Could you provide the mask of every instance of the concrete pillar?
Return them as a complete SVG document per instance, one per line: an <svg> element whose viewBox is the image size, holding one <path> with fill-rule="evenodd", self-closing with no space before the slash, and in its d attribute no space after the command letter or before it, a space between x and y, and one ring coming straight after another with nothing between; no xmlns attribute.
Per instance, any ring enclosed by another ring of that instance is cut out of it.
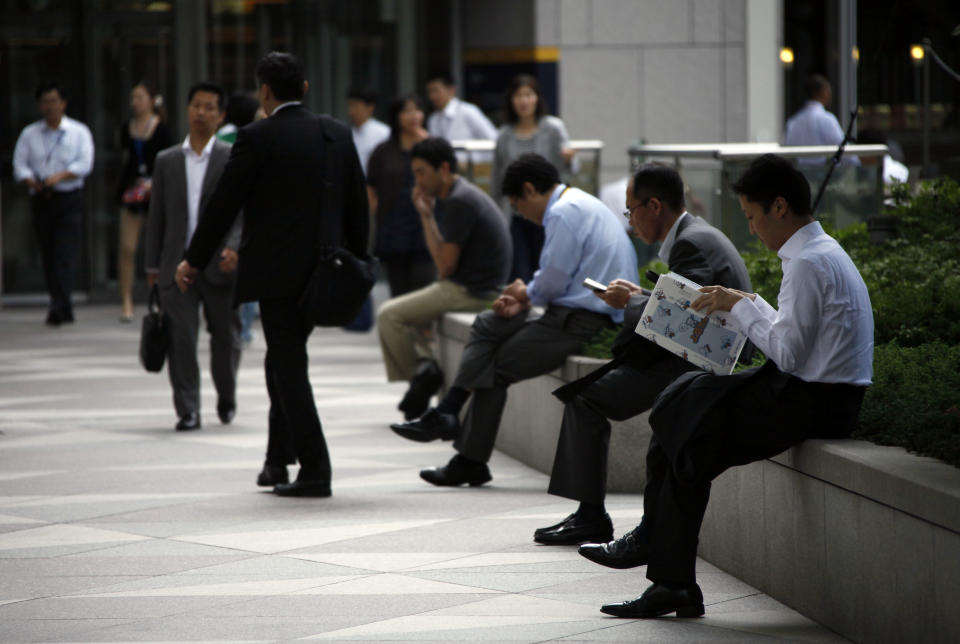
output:
<svg viewBox="0 0 960 644"><path fill-rule="evenodd" d="M783 16L781 0L747 0L746 11L746 31L747 99L746 103L747 121L747 139L751 142L775 142L781 140L784 117L783 96L783 73L778 54L783 42Z"/></svg>

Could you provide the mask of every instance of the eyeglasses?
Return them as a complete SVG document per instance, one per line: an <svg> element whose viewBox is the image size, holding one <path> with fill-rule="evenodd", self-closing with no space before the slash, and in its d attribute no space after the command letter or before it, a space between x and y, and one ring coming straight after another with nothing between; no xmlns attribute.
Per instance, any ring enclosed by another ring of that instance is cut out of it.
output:
<svg viewBox="0 0 960 644"><path fill-rule="evenodd" d="M640 207L645 207L650 201L656 197L648 197L647 199L641 202L629 207L621 212L625 218L630 219L634 210Z"/></svg>

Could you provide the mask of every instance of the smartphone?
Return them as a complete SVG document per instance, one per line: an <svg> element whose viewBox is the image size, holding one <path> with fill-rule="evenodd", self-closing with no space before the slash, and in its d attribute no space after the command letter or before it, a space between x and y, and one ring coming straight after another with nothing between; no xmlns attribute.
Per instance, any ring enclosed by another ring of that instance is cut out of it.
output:
<svg viewBox="0 0 960 644"><path fill-rule="evenodd" d="M583 286L595 292L600 293L604 293L607 291L607 287L599 282L590 278L585 278L583 282Z"/></svg>

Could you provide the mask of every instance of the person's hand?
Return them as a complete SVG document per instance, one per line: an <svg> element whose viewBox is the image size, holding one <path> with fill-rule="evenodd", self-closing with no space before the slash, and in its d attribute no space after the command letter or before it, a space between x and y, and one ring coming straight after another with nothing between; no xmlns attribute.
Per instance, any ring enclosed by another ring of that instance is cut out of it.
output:
<svg viewBox="0 0 960 644"><path fill-rule="evenodd" d="M528 308L527 304L521 302L513 296L504 294L495 300L493 304L493 309L494 313L503 318L510 318L519 314Z"/></svg>
<svg viewBox="0 0 960 644"><path fill-rule="evenodd" d="M703 294L691 303L691 307L705 315L708 315L716 311L722 311L729 312L738 301L745 298L753 300L755 294L749 294L739 290L720 286L705 286L699 290Z"/></svg>
<svg viewBox="0 0 960 644"><path fill-rule="evenodd" d="M238 254L235 250L228 248L224 248L221 254L221 259L219 263L219 268L222 273L230 273L236 270L238 263Z"/></svg>
<svg viewBox="0 0 960 644"><path fill-rule="evenodd" d="M152 289L156 285L158 278L158 271L146 271L146 277L148 288Z"/></svg>
<svg viewBox="0 0 960 644"><path fill-rule="evenodd" d="M601 299L608 305L615 309L625 309L633 292L630 288L622 284L616 283L622 280L616 280L608 285L606 292L603 293L595 292L595 295Z"/></svg>
<svg viewBox="0 0 960 644"><path fill-rule="evenodd" d="M617 286L627 289L631 294L638 294L646 291L640 286L634 283L627 280L618 278L612 281L608 287Z"/></svg>
<svg viewBox="0 0 960 644"><path fill-rule="evenodd" d="M411 193L411 199L418 213L423 217L431 218L434 216L435 198L427 196L419 186L414 186L414 187Z"/></svg>
<svg viewBox="0 0 960 644"><path fill-rule="evenodd" d="M69 173L65 171L60 171L62 172L55 173L47 177L43 185L46 187L52 187L66 178Z"/></svg>
<svg viewBox="0 0 960 644"><path fill-rule="evenodd" d="M31 191L36 192L41 191L44 187L42 183L31 177L24 180L23 182Z"/></svg>
<svg viewBox="0 0 960 644"><path fill-rule="evenodd" d="M191 284L195 281L198 269L190 265L188 261L184 259L179 264L176 271L175 280L177 285L181 292L185 293Z"/></svg>
<svg viewBox="0 0 960 644"><path fill-rule="evenodd" d="M502 294L513 298L524 304L529 301L527 294L527 286L523 280L519 278L517 278L503 289Z"/></svg>
<svg viewBox="0 0 960 644"><path fill-rule="evenodd" d="M575 150L569 147L564 147L561 151L562 156L567 163L570 163L576 154Z"/></svg>

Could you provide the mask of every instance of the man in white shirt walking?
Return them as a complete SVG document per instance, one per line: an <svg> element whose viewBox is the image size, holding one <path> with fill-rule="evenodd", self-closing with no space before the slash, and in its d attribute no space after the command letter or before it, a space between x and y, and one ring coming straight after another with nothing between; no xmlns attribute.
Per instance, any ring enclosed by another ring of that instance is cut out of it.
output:
<svg viewBox="0 0 960 644"><path fill-rule="evenodd" d="M843 438L853 432L865 391L872 380L873 316L868 290L851 258L811 215L809 185L801 173L781 156L765 155L755 160L733 187L753 233L781 258L783 277L775 309L758 295L719 286L706 286L690 305L702 313L728 311L732 320L769 359L763 366L724 377L697 371L688 372L669 385L655 403L649 420L653 432L647 457L647 482L644 493L644 517L639 526L616 541L581 546L580 555L608 567L623 568L647 564L646 576L654 583L636 600L602 606L602 612L620 617L644 618L676 613L680 618L703 615L703 595L694 578L698 535L709 497L711 481L727 468L769 458L809 438Z"/></svg>
<svg viewBox="0 0 960 644"><path fill-rule="evenodd" d="M476 105L461 100L456 97L456 87L449 73L443 72L431 76L426 85L428 97L435 110L427 119L427 129L431 136L444 138L449 141L462 140L495 140L498 132L491 122Z"/></svg>
<svg viewBox="0 0 960 644"><path fill-rule="evenodd" d="M175 428L179 431L200 429L200 376L197 354L200 304L210 333L211 373L218 396L217 412L222 424L231 423L236 409L236 375L241 354L240 317L233 301L239 243L242 224L236 223L223 243L217 257L199 274L195 287L182 294L175 283L176 270L229 158L230 146L213 136L224 117L225 96L221 87L203 81L190 88L187 109L189 133L182 143L167 148L157 155L153 177L152 193L144 243L148 286L158 285L163 310L168 323L169 352L168 372L178 421Z"/></svg>
<svg viewBox="0 0 960 644"><path fill-rule="evenodd" d="M92 171L94 155L92 135L86 125L65 115L67 103L65 95L56 83L48 83L38 86L35 95L43 118L24 128L15 146L13 160L15 180L25 186L30 193L34 227L41 255L45 280L50 299L46 324L53 326L73 322L74 318L70 294L72 289L78 259L82 223L84 178Z"/></svg>
<svg viewBox="0 0 960 644"><path fill-rule="evenodd" d="M372 91L354 88L347 94L347 111L350 122L353 141L365 176L366 174L368 161L374 149L381 143L390 137L390 127L386 124L373 117L377 102L377 95Z"/></svg>

